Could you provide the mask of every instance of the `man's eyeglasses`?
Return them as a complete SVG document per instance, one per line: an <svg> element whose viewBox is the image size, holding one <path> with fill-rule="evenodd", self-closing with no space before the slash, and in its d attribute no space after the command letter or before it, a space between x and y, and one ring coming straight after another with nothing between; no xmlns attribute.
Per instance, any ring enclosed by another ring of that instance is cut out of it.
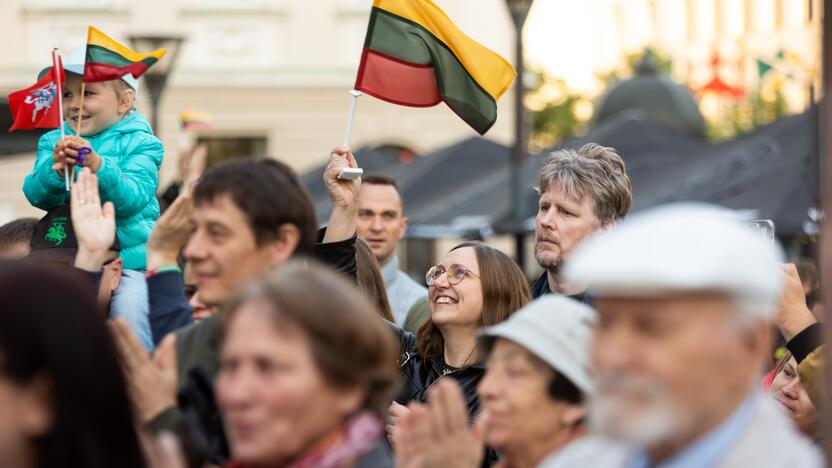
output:
<svg viewBox="0 0 832 468"><path fill-rule="evenodd" d="M430 286L434 284L436 280L438 280L441 275L447 273L447 279L449 284L454 285L458 284L467 276L471 276L478 279L480 277L474 273L469 269L462 265L458 264L453 264L448 267L441 265L437 265L430 268L427 272L425 278L427 285Z"/></svg>

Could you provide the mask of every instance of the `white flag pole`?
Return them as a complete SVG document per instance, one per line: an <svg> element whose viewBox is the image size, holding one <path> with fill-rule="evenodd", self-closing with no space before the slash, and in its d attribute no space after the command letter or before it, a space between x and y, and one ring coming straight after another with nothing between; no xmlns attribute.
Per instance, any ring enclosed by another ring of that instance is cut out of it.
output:
<svg viewBox="0 0 832 468"><path fill-rule="evenodd" d="M58 110L60 118L59 124L61 140L63 140L65 136L64 123L64 118L62 104L62 84L59 78L56 83L57 93L56 97L58 104ZM56 72L58 64L58 48L53 48L52 53L53 68L52 72L54 77L60 78L61 72L59 71ZM65 188L66 192L70 190L70 179L69 172L67 167L66 160L64 160L64 168Z"/></svg>
<svg viewBox="0 0 832 468"><path fill-rule="evenodd" d="M351 102L348 114L347 124L343 140L343 146L348 146L355 116L358 97L362 95L361 91L353 90L350 91L351 97ZM346 168L341 170L338 177L340 179L350 180L359 178L363 173L363 169L359 168Z"/></svg>

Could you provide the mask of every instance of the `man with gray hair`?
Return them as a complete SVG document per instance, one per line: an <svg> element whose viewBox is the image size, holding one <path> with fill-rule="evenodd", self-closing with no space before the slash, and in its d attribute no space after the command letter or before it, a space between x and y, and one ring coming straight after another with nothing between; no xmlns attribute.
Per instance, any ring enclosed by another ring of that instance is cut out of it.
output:
<svg viewBox="0 0 832 468"><path fill-rule="evenodd" d="M537 189L540 195L538 212L535 227L535 258L545 270L532 287L532 295L536 298L552 292L570 294L583 301L583 296L577 295L581 291L564 287L559 278L560 265L583 240L592 234L610 227L629 212L632 202L632 192L630 180L626 173L624 162L614 149L594 144L587 144L579 149L562 149L552 153L540 171Z"/></svg>
<svg viewBox="0 0 832 468"><path fill-rule="evenodd" d="M771 322L784 280L781 248L746 226L735 213L711 205L681 204L658 208L629 219L612 230L587 240L564 265L564 280L589 288L600 320L591 347L590 360L595 379L595 392L590 399L589 422L595 436L571 447L553 466L659 467L823 467L820 451L800 435L770 397L757 389L771 348Z"/></svg>

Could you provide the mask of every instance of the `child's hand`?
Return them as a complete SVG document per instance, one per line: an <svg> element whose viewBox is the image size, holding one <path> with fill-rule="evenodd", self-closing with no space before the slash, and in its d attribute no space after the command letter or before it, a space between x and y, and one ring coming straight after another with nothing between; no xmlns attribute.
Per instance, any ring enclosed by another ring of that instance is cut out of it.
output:
<svg viewBox="0 0 832 468"><path fill-rule="evenodd" d="M53 151L53 159L54 163L51 170L56 170L61 177L64 177L65 168L71 171L75 164L74 159L70 160L67 156L66 152L68 143L66 139L62 139L57 142Z"/></svg>
<svg viewBox="0 0 832 468"><path fill-rule="evenodd" d="M101 164L101 157L92 149L92 145L85 139L75 136L66 136L64 140L66 141L66 147L64 151L68 161L83 167L89 167L93 173L99 169Z"/></svg>

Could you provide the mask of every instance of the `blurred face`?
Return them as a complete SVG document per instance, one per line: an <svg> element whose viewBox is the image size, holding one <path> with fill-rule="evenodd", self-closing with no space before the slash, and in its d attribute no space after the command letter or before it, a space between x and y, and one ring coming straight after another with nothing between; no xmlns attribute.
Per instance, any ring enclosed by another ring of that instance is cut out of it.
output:
<svg viewBox="0 0 832 468"><path fill-rule="evenodd" d="M133 98L131 92L125 92L120 96L114 84L109 82L86 83L84 96L83 109L81 109L81 88L82 84L81 75L71 73L67 73L63 91L63 103L64 117L73 129L77 128L78 120L81 119L81 136L95 135L117 123L133 105Z"/></svg>
<svg viewBox="0 0 832 468"><path fill-rule="evenodd" d="M540 196L535 228L535 258L542 267L551 270L564 261L583 240L600 229L602 225L595 214L591 197L585 196L580 199L573 197L562 190L559 182L555 181L550 183L547 191Z"/></svg>
<svg viewBox="0 0 832 468"><path fill-rule="evenodd" d="M21 385L13 381L3 374L2 367L2 357L0 357L0 466L13 466L17 467L36 466L33 459L34 453L32 440L47 433L51 428L52 418L45 385L37 379L30 384Z"/></svg>
<svg viewBox="0 0 832 468"><path fill-rule="evenodd" d="M542 361L514 342L498 338L486 362L486 372L478 388L482 411L487 412L489 423L485 443L502 452L512 453L521 450L534 453L547 453L529 445L545 448L562 439L570 431L572 426L584 413L583 408L554 401L548 394L548 387L556 373Z"/></svg>
<svg viewBox="0 0 832 468"><path fill-rule="evenodd" d="M193 312L192 316L194 321L199 321L209 317L213 314L213 310L201 301L199 291L197 291L189 298L188 303L192 308Z"/></svg>
<svg viewBox="0 0 832 468"><path fill-rule="evenodd" d="M768 329L762 325L741 325L734 314L732 301L724 296L704 295L675 295L656 298L601 298L595 303L599 314L599 326L593 339L592 352L597 388L590 409L590 419L595 430L612 437L650 448L675 441L678 447L690 442L728 417L752 390L766 353Z"/></svg>
<svg viewBox="0 0 832 468"><path fill-rule="evenodd" d="M308 338L296 327L276 325L270 314L269 306L260 302L250 302L242 305L231 320L226 338L223 344L216 384L217 401L223 417L233 459L244 466L284 466L319 441L341 427L347 417L358 409L360 399L353 399L354 390L333 388L321 373L313 359Z"/></svg>
<svg viewBox="0 0 832 468"><path fill-rule="evenodd" d="M248 281L263 276L271 269L285 262L294 250L294 246L289 247L268 243L258 247L255 237L243 212L238 208L229 195L220 195L212 201L195 206L192 221L194 231L183 253L191 266L194 280L199 292L200 300L209 307L219 305L230 294Z"/></svg>
<svg viewBox="0 0 832 468"><path fill-rule="evenodd" d="M9 246L4 250L0 251L0 258L7 259L21 259L29 254L31 250L30 242L21 242Z"/></svg>
<svg viewBox="0 0 832 468"><path fill-rule="evenodd" d="M399 240L404 236L407 226L407 219L403 216L401 199L397 190L392 186L387 185L365 184L361 186L358 203L357 235L368 244L382 266L394 256Z"/></svg>
<svg viewBox="0 0 832 468"><path fill-rule="evenodd" d="M809 436L813 436L816 430L817 416L817 411L800 381L797 371L797 362L792 356L781 371L775 376L770 390L775 399L783 406L789 416L800 430Z"/></svg>
<svg viewBox="0 0 832 468"><path fill-rule="evenodd" d="M120 284L122 273L122 259L118 257L118 252L112 251L111 258L103 265L102 274L99 284L98 299L98 303L108 311L113 292L117 289Z"/></svg>
<svg viewBox="0 0 832 468"><path fill-rule="evenodd" d="M441 274L428 289L432 320L440 329L444 327L479 328L482 320L483 298L482 284L480 279L468 275L460 282L454 285L450 284L447 274ZM458 264L480 277L480 272L475 251L472 247L465 247L451 251L445 255L440 263L446 269L452 265Z"/></svg>

